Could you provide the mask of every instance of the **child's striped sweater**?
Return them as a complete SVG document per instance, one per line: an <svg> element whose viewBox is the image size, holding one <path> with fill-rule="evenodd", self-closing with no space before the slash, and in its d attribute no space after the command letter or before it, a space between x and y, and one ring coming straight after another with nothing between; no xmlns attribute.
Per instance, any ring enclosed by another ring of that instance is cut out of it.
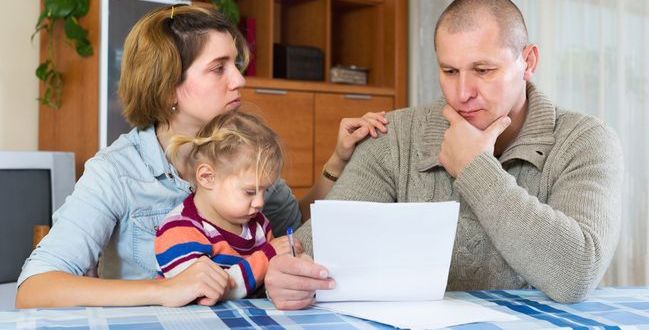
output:
<svg viewBox="0 0 649 330"><path fill-rule="evenodd" d="M192 264L200 257L207 256L229 273L236 283L236 287L230 290L227 299L237 299L245 297L253 292L263 282L269 261L276 253L274 249L269 243L273 238L269 222L263 214L259 213L244 226L243 237L229 232L210 223L198 214L194 201L194 194L191 194L175 209L168 215L157 231L155 242L155 248L156 258L162 275L166 278L174 277Z"/></svg>

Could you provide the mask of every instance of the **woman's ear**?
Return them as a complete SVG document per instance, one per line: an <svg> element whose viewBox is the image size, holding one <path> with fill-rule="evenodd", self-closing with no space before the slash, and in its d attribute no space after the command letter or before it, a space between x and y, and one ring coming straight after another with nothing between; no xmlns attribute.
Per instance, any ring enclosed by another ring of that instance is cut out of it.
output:
<svg viewBox="0 0 649 330"><path fill-rule="evenodd" d="M214 188L217 182L216 177L216 173L211 165L204 163L198 165L196 171L196 175L195 179L198 187L199 186L206 189L210 190Z"/></svg>
<svg viewBox="0 0 649 330"><path fill-rule="evenodd" d="M539 57L539 52L537 44L531 44L526 46L523 52L522 56L526 66L524 73L524 80L530 81L536 69L538 63Z"/></svg>

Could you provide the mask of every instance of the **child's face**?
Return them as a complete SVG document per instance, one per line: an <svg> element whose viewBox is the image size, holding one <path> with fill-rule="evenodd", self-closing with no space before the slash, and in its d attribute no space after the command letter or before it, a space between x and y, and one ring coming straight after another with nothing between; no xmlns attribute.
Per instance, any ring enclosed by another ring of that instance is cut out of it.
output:
<svg viewBox="0 0 649 330"><path fill-rule="evenodd" d="M260 212L264 204L264 194L266 190L274 181L260 178L258 187L257 184L255 170L251 169L227 176L217 178L212 189L203 191L207 194L206 199L211 206L216 216L233 225L240 225L245 224L259 212Z"/></svg>

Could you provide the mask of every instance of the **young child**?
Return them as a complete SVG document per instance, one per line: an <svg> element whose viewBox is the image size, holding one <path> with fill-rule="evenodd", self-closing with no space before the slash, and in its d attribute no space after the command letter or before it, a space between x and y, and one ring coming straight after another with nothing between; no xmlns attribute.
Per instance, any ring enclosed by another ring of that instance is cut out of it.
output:
<svg viewBox="0 0 649 330"><path fill-rule="evenodd" d="M283 163L282 152L277 135L253 115L237 111L230 111L216 117L200 131L196 137L178 136L173 137L166 152L173 159L177 158L179 148L187 143L191 146L185 170L194 175L191 179L194 190L183 202L171 212L159 227L155 241L155 252L161 275L167 278L174 277L204 255L229 273L231 288L221 287L222 299L238 299L250 295L262 284L270 259L277 254L290 253L290 247L286 236L274 239L269 222L261 212L264 202L264 192L279 176Z"/></svg>

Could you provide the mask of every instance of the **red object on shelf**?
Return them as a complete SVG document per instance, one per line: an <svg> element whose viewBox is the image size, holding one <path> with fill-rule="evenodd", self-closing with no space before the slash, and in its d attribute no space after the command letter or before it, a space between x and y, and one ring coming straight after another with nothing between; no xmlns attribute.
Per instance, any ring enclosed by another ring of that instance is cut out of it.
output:
<svg viewBox="0 0 649 330"><path fill-rule="evenodd" d="M239 24L239 28L241 32L246 40L250 50L250 57L248 66L245 72L245 76L256 76L256 22L255 18L249 17L242 17Z"/></svg>

